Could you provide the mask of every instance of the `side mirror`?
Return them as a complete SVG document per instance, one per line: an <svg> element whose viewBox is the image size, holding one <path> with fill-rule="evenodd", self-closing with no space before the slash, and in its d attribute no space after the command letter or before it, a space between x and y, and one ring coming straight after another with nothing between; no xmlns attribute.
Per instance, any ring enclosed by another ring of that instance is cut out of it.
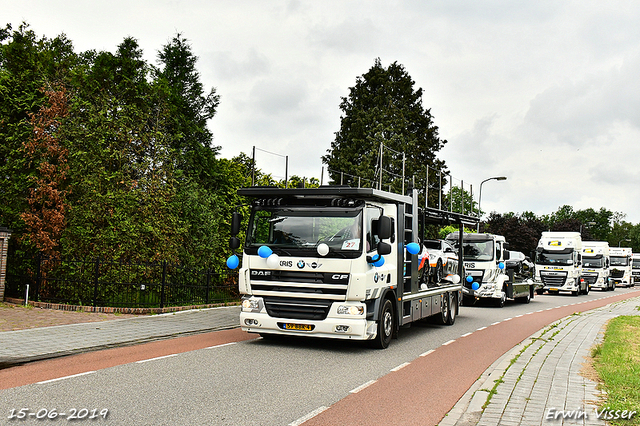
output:
<svg viewBox="0 0 640 426"><path fill-rule="evenodd" d="M510 260L510 252L506 250L503 252L504 260Z"/></svg>
<svg viewBox="0 0 640 426"><path fill-rule="evenodd" d="M229 246L231 250L235 250L239 248L240 246L240 239L234 236L232 237L231 237L229 242Z"/></svg>
<svg viewBox="0 0 640 426"><path fill-rule="evenodd" d="M231 235L235 237L238 233L239 233L242 219L242 215L238 212L234 212L232 215L231 224Z"/></svg>
<svg viewBox="0 0 640 426"><path fill-rule="evenodd" d="M391 253L392 251L392 246L389 244L382 241L378 243L377 250L379 255L386 255Z"/></svg>
<svg viewBox="0 0 640 426"><path fill-rule="evenodd" d="M386 216L380 216L377 222L378 229L377 230L377 235L381 240L390 238L393 234L393 230L391 217ZM384 253L387 254L389 253Z"/></svg>

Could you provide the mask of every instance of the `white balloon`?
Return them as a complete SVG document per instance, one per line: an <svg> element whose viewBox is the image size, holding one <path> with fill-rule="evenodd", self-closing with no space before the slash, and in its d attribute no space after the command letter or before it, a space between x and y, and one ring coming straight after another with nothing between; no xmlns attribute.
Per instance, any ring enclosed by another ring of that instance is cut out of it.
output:
<svg viewBox="0 0 640 426"><path fill-rule="evenodd" d="M280 262L279 257L277 254L271 254L267 259L266 261L268 266L271 268L275 269L278 268Z"/></svg>
<svg viewBox="0 0 640 426"><path fill-rule="evenodd" d="M317 251L320 256L326 256L329 252L329 247L327 244L323 243L322 243L317 246Z"/></svg>

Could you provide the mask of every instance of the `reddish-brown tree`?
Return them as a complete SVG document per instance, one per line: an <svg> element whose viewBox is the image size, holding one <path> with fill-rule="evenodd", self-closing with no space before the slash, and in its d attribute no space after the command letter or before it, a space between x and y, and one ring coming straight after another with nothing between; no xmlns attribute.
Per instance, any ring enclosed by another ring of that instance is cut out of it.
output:
<svg viewBox="0 0 640 426"><path fill-rule="evenodd" d="M33 185L30 189L27 199L29 206L29 210L22 213L21 217L26 223L26 233L23 238L28 240L40 251L44 254L54 257L60 253L60 241L65 225L65 216L68 209L66 198L69 192L66 183L69 170L68 161L68 150L62 146L59 140L60 120L68 114L65 88L48 89L42 89L49 101L35 114L30 114L30 122L33 127L33 133L31 138L23 143L23 148L35 171L34 175L30 177Z"/></svg>

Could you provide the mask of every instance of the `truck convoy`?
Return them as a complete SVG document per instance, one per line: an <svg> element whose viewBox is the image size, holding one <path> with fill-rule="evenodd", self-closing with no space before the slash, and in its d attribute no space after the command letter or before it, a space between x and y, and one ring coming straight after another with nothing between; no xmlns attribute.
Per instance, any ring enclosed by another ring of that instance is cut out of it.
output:
<svg viewBox="0 0 640 426"><path fill-rule="evenodd" d="M536 249L535 270L536 270L535 281L538 286L536 292L541 295L545 290L551 294L557 294L561 291L569 291L573 295L588 294L589 286L582 276L582 240L579 232L543 232Z"/></svg>
<svg viewBox="0 0 640 426"><path fill-rule="evenodd" d="M430 208L418 208L417 190L412 190L411 197L369 188L353 188L342 186L322 186L318 188L287 189L268 187L239 188L238 194L252 200L239 274L239 290L242 296L240 320L242 330L268 338L276 335L307 336L368 341L375 348L386 348L402 327L416 321L431 317L441 324L451 325L455 322L462 296L461 276L445 276L437 283L426 282L427 274L421 274L419 259L426 224L435 223L442 225L476 226L478 219L474 217ZM230 246L234 251L240 247L241 214L233 213ZM227 261L228 266L234 268L240 263L235 253Z"/></svg>
<svg viewBox="0 0 640 426"><path fill-rule="evenodd" d="M503 236L484 233L477 234L471 233L466 233L461 237L459 232L454 232L445 237L457 248L462 247L465 276L463 282L463 303L467 305L472 304L479 300L486 300L493 301L498 307L503 307L507 299L529 303L534 293L534 284L532 280L526 280L514 279L515 275L506 269L505 263L509 258L508 244ZM462 245L458 242L462 239Z"/></svg>
<svg viewBox="0 0 640 426"><path fill-rule="evenodd" d="M640 253L633 253L632 256L632 286L636 285L635 284L635 283L640 282Z"/></svg>
<svg viewBox="0 0 640 426"><path fill-rule="evenodd" d="M610 247L611 271L611 278L614 284L625 287L629 287L633 284L632 281L632 248Z"/></svg>
<svg viewBox="0 0 640 426"><path fill-rule="evenodd" d="M587 283L590 289L599 289L604 291L615 290L615 284L610 279L610 250L608 242L600 241L583 241L582 250L582 262L583 278Z"/></svg>

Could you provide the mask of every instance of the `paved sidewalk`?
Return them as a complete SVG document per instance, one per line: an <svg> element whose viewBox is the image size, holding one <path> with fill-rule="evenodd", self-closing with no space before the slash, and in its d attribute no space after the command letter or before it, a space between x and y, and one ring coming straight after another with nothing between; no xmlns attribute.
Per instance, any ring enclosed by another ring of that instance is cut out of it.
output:
<svg viewBox="0 0 640 426"><path fill-rule="evenodd" d="M597 383L586 377L590 374L584 366L593 346L602 340L605 325L608 320L621 315L640 315L638 308L640 298L633 298L561 319L530 337L494 363L471 388L441 422L439 426L505 426L578 425L606 425L605 421L597 418L595 409L602 394L596 389ZM495 392L486 408L482 408L495 385Z"/></svg>
<svg viewBox="0 0 640 426"><path fill-rule="evenodd" d="M0 369L21 363L84 352L92 350L128 345L191 334L234 328L239 326L240 306L232 306L184 311L126 319L120 319L98 322L43 327L16 331L0 332Z"/></svg>

